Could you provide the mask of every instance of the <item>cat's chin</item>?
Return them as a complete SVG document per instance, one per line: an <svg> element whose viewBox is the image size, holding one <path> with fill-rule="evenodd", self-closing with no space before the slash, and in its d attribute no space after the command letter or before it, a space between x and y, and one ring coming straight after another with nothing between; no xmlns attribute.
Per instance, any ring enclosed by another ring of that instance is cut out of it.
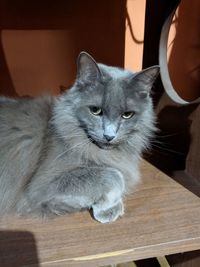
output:
<svg viewBox="0 0 200 267"><path fill-rule="evenodd" d="M90 141L95 145L101 149L108 150L110 150L116 147L115 145L107 142L101 142L94 139L90 137L89 136Z"/></svg>
<svg viewBox="0 0 200 267"><path fill-rule="evenodd" d="M115 146L111 144L107 143L105 143L93 142L93 144L94 144L100 148L100 149L109 150L113 149Z"/></svg>

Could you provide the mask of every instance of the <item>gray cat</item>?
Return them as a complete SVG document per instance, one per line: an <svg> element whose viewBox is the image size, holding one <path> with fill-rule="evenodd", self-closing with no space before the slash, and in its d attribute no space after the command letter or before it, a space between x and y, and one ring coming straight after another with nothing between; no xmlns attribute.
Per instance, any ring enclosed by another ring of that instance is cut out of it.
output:
<svg viewBox="0 0 200 267"><path fill-rule="evenodd" d="M150 93L151 88L159 72L159 66L154 66L134 74L129 71L96 63L92 57L83 51L79 56L77 78L73 86L61 96L55 97L43 97L32 99L18 99L0 98L0 215L10 212L16 212L20 214L40 214L46 216L55 214L59 215L85 209L91 209L96 220L102 223L112 222L124 213L123 198L130 188L134 187L140 179L139 170L139 161L143 150L148 147L149 141L155 129L155 120Z"/></svg>

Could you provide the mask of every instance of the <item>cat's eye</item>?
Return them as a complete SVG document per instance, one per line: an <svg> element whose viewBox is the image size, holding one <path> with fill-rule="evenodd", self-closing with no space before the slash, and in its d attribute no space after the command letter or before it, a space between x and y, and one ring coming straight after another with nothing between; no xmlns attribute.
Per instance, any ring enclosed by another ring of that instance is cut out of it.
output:
<svg viewBox="0 0 200 267"><path fill-rule="evenodd" d="M92 106L90 108L89 106L90 112L94 115L98 116L102 115L102 109L100 107Z"/></svg>
<svg viewBox="0 0 200 267"><path fill-rule="evenodd" d="M132 111L126 111L128 112L124 112L122 115L122 118L126 119L130 119L135 113Z"/></svg>

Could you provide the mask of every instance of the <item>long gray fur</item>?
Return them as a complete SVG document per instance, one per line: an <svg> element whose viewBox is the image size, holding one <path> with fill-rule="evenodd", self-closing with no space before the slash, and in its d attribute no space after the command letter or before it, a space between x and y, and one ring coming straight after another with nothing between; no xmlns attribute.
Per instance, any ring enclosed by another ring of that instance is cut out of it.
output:
<svg viewBox="0 0 200 267"><path fill-rule="evenodd" d="M20 214L39 214L44 216L59 215L84 209L91 209L95 219L103 223L114 221L124 213L123 196L140 181L139 166L142 151L149 147L149 141L155 130L155 118L150 95L150 91L159 71L159 67L155 66L134 74L129 71L96 63L92 57L83 51L79 56L77 78L73 86L62 95L57 97L43 97L31 99L13 99L0 97L0 215L14 212ZM103 113L98 116L93 115L88 107L100 107ZM134 117L125 120L121 115L128 111L134 111ZM108 135L113 135L110 142L104 138Z"/></svg>

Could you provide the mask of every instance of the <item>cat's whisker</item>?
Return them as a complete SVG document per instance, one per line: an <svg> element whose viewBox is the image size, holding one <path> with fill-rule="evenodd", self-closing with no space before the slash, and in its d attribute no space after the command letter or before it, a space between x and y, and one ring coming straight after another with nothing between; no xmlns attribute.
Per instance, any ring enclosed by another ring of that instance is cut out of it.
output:
<svg viewBox="0 0 200 267"><path fill-rule="evenodd" d="M77 136L67 137L66 135L65 140L70 143L76 141L80 140L78 139L82 140L83 136Z"/></svg>
<svg viewBox="0 0 200 267"><path fill-rule="evenodd" d="M85 155L85 162L87 167L88 167L89 157L89 150L91 142L89 141L87 144L89 145L86 145L85 152L86 150Z"/></svg>
<svg viewBox="0 0 200 267"><path fill-rule="evenodd" d="M159 138L164 138L176 136L180 135L184 132L183 131L179 131L181 132L178 132L166 135L158 134L156 134L156 137Z"/></svg>
<svg viewBox="0 0 200 267"><path fill-rule="evenodd" d="M75 145L72 147L71 147L63 152L57 156L54 160L55 161L61 157L65 154L75 149L76 148L80 148L80 147L85 145L89 142L84 142L86 143L79 143Z"/></svg>
<svg viewBox="0 0 200 267"><path fill-rule="evenodd" d="M153 144L158 144L168 146L172 145L171 144L170 142L166 142L157 140L150 140L150 143Z"/></svg>
<svg viewBox="0 0 200 267"><path fill-rule="evenodd" d="M69 138L73 139L75 137L83 137L84 136L83 133L79 134L73 133L69 133L72 135L70 136L68 132L68 135L63 135L64 138L71 139Z"/></svg>
<svg viewBox="0 0 200 267"><path fill-rule="evenodd" d="M173 154L182 155L183 157L184 153L177 151L167 148L162 147L154 144L152 144L152 147L155 147L159 149L160 150L161 150L173 153Z"/></svg>

